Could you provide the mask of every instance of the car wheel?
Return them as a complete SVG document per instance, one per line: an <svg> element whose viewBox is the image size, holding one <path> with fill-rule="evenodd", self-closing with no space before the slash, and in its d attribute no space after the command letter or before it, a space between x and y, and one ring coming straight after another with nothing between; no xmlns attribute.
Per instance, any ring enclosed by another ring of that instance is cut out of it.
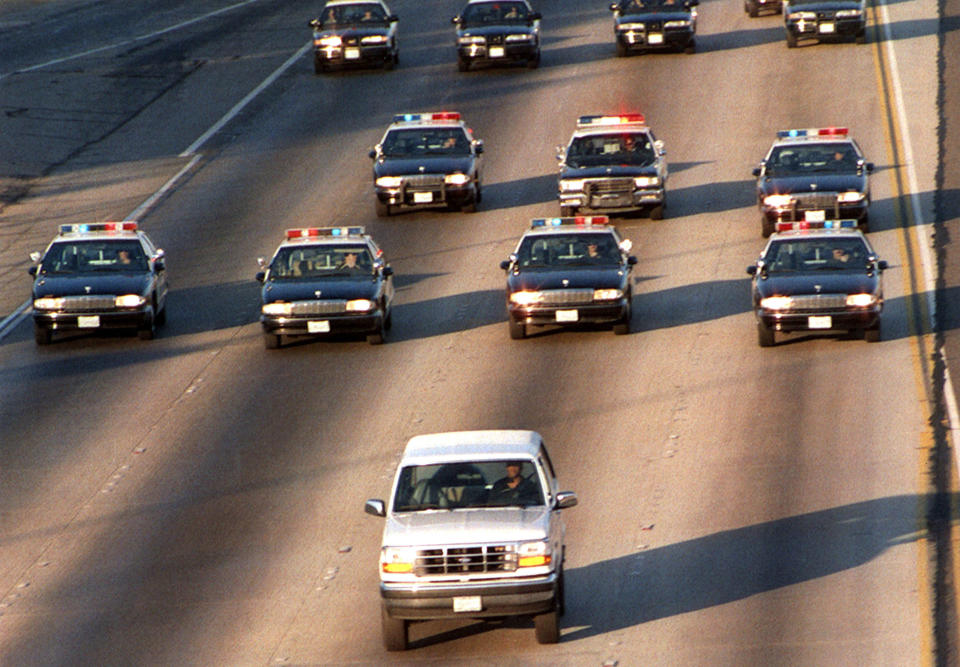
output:
<svg viewBox="0 0 960 667"><path fill-rule="evenodd" d="M384 323L384 329L388 331L392 329L392 311L387 311Z"/></svg>
<svg viewBox="0 0 960 667"><path fill-rule="evenodd" d="M549 612L534 616L535 633L538 644L553 644L559 642L559 628L558 613L555 608Z"/></svg>
<svg viewBox="0 0 960 667"><path fill-rule="evenodd" d="M52 339L52 331L44 326L34 323L34 336L36 344L40 346L49 345Z"/></svg>
<svg viewBox="0 0 960 667"><path fill-rule="evenodd" d="M156 320L152 316L147 324L137 330L137 335L140 340L153 340L156 335Z"/></svg>
<svg viewBox="0 0 960 667"><path fill-rule="evenodd" d="M378 329L374 332L366 336L367 342L371 345L380 345L384 343L386 337L384 321L385 320L381 319Z"/></svg>
<svg viewBox="0 0 960 667"><path fill-rule="evenodd" d="M876 325L865 330L864 333L864 340L869 343L875 343L880 342L881 338L881 326L879 320Z"/></svg>
<svg viewBox="0 0 960 667"><path fill-rule="evenodd" d="M788 48L793 48L797 47L798 43L798 38L788 31L786 38L786 43Z"/></svg>
<svg viewBox="0 0 960 667"><path fill-rule="evenodd" d="M761 221L761 233L764 238L768 238L773 233L774 229L774 224L765 218L767 217L763 217Z"/></svg>
<svg viewBox="0 0 960 667"><path fill-rule="evenodd" d="M617 40L616 47L616 53L617 57L626 57L628 54L628 50L626 46L621 42Z"/></svg>
<svg viewBox="0 0 960 667"><path fill-rule="evenodd" d="M530 69L535 69L539 67L540 61L540 51L538 50L534 58L529 59L527 62L527 67Z"/></svg>
<svg viewBox="0 0 960 667"><path fill-rule="evenodd" d="M775 333L773 329L765 325L761 322L757 322L758 343L760 347L772 347L775 343Z"/></svg>
<svg viewBox="0 0 960 667"><path fill-rule="evenodd" d="M613 333L616 335L626 335L630 333L631 329L632 309L630 303L632 296L628 293L627 310L622 320L613 326Z"/></svg>
<svg viewBox="0 0 960 667"><path fill-rule="evenodd" d="M264 344L266 349L279 349L281 346L281 337L279 334L265 333L264 336Z"/></svg>
<svg viewBox="0 0 960 667"><path fill-rule="evenodd" d="M565 590L564 571L563 573L562 565L558 576L557 597L556 604L557 612L559 617L563 617L565 614L566 603L565 605Z"/></svg>
<svg viewBox="0 0 960 667"><path fill-rule="evenodd" d="M469 71L470 67L470 62L466 59L458 56L458 70L461 72L465 72Z"/></svg>
<svg viewBox="0 0 960 667"><path fill-rule="evenodd" d="M391 205L387 203L383 202L378 198L375 202L375 209L377 217L383 218L390 217L391 213Z"/></svg>
<svg viewBox="0 0 960 667"><path fill-rule="evenodd" d="M405 651L408 647L408 630L409 622L405 619L396 619L391 617L383 605L381 608L382 632L382 636L384 647L387 651Z"/></svg>
<svg viewBox="0 0 960 667"><path fill-rule="evenodd" d="M159 311L155 316L156 326L165 326L167 318L166 305L164 308Z"/></svg>
<svg viewBox="0 0 960 667"><path fill-rule="evenodd" d="M867 40L866 37L866 33L867 32L863 31L859 33L858 33L855 38L855 42L858 44L865 44Z"/></svg>
<svg viewBox="0 0 960 667"><path fill-rule="evenodd" d="M650 209L649 214L649 218L652 220L662 220L664 217L664 204L660 204Z"/></svg>
<svg viewBox="0 0 960 667"><path fill-rule="evenodd" d="M469 202L461 206L461 211L465 213L475 213L478 208L478 199L475 193Z"/></svg>
<svg viewBox="0 0 960 667"><path fill-rule="evenodd" d="M869 215L865 214L858 224L859 230L864 233L868 233L870 224Z"/></svg>
<svg viewBox="0 0 960 667"><path fill-rule="evenodd" d="M323 74L326 70L326 66L322 60L322 59L315 55L314 62L314 68L315 74Z"/></svg>
<svg viewBox="0 0 960 667"><path fill-rule="evenodd" d="M758 17L759 13L759 8L754 4L749 6L748 13L751 18L755 18Z"/></svg>
<svg viewBox="0 0 960 667"><path fill-rule="evenodd" d="M577 215L577 208L573 206L561 206L560 211L561 217L571 217Z"/></svg>
<svg viewBox="0 0 960 667"><path fill-rule="evenodd" d="M516 340L524 339L526 336L526 325L522 322L518 322L511 317L508 322L510 338Z"/></svg>
<svg viewBox="0 0 960 667"><path fill-rule="evenodd" d="M691 39L687 44L684 49L684 53L689 55L690 54L694 54L696 51L696 43L694 39Z"/></svg>

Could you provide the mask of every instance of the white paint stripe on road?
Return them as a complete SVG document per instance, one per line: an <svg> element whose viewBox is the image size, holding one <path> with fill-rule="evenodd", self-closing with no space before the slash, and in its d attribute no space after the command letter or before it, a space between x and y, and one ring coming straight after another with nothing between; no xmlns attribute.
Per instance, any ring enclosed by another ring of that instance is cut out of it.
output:
<svg viewBox="0 0 960 667"><path fill-rule="evenodd" d="M160 188L125 218L125 219L139 222L140 218L161 198L174 187L179 180L198 163L201 158L201 155L194 155L190 161L183 167Z"/></svg>
<svg viewBox="0 0 960 667"><path fill-rule="evenodd" d="M15 70L11 72L0 74L0 79L15 74L25 73L38 70L72 60L84 57L105 51L122 47L159 36L234 10L258 1L259 0L244 0L235 4L156 31L135 37L105 46L92 49L44 62L39 64Z"/></svg>
<svg viewBox="0 0 960 667"><path fill-rule="evenodd" d="M22 304L11 314L5 318L0 323L0 341L13 330L27 315L28 309L31 305L31 301L27 300Z"/></svg>

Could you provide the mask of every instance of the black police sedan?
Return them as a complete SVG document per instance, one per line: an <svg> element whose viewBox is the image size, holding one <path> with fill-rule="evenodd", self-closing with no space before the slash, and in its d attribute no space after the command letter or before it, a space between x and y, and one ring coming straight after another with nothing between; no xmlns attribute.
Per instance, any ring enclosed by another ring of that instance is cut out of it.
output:
<svg viewBox="0 0 960 667"><path fill-rule="evenodd" d="M778 131L776 140L753 174L758 179L756 184L758 205L761 212L761 230L764 237L769 237L778 221L821 221L829 219L855 219L863 232L869 231L869 210L870 198L869 175L874 169L873 163L867 162L858 144L848 136L848 128L828 127Z"/></svg>
<svg viewBox="0 0 960 667"><path fill-rule="evenodd" d="M483 142L473 138L472 131L462 122L459 112L442 112L404 114L396 115L379 143L370 152L368 156L374 160L373 173L376 196L376 213L378 217L386 217L401 207L413 208L438 207L458 208L466 212L475 212L482 198L480 156L483 151Z"/></svg>
<svg viewBox="0 0 960 667"><path fill-rule="evenodd" d="M752 18L759 16L760 12L764 10L769 10L773 13L781 13L783 9L783 0L744 0L744 11Z"/></svg>
<svg viewBox="0 0 960 667"><path fill-rule="evenodd" d="M695 53L696 47L695 37L697 15L695 7L699 4L699 0L620 0L609 5L609 9L614 13L615 22L614 26L617 55L623 57L632 52L641 52L653 50L681 50L689 54Z"/></svg>
<svg viewBox="0 0 960 667"><path fill-rule="evenodd" d="M33 253L30 258L36 263L28 272L34 277L33 294L33 316L35 340L38 345L49 344L55 331L93 332L110 329L132 329L145 341L154 338L157 327L166 320L166 298L168 290L163 250L156 247L134 221L60 225L59 233L43 254Z"/></svg>
<svg viewBox="0 0 960 667"><path fill-rule="evenodd" d="M315 73L319 74L333 67L341 67L353 65L377 65L391 70L399 61L399 49L397 35L398 18L382 0L331 0L325 4L320 17L310 21L309 25L313 28L314 64Z"/></svg>
<svg viewBox="0 0 960 667"><path fill-rule="evenodd" d="M262 270L255 275L261 284L261 319L266 349L275 349L281 346L284 336L317 336L343 334L362 334L373 345L382 344L392 323L391 308L394 293L392 277L393 272L380 249L362 226L290 229L271 260L257 259Z"/></svg>
<svg viewBox="0 0 960 667"><path fill-rule="evenodd" d="M594 324L612 325L615 334L621 335L630 333L632 309L632 294L630 273L637 260L629 252L631 245L629 240L622 240L605 215L540 219L534 219L508 260L501 262L500 267L507 272L507 304L510 338L524 339L530 326Z"/></svg>
<svg viewBox="0 0 960 667"><path fill-rule="evenodd" d="M495 64L523 62L530 68L537 68L540 62L540 13L532 10L527 0L471 0L462 12L451 20L456 25L458 70L466 71L476 64Z"/></svg>
<svg viewBox="0 0 960 667"><path fill-rule="evenodd" d="M783 9L787 47L792 48L796 47L801 39L813 39L819 41L838 41L846 39L854 39L859 45L866 42L866 13L865 0L784 0Z"/></svg>
<svg viewBox="0 0 960 667"><path fill-rule="evenodd" d="M747 273L752 276L752 298L760 347L775 345L775 332L797 332L850 331L861 332L868 342L878 342L881 336L881 314L883 307L882 273L887 267L886 261L879 259L864 235L856 227L856 220L815 222L779 223L778 232L772 235L756 264L747 267Z"/></svg>

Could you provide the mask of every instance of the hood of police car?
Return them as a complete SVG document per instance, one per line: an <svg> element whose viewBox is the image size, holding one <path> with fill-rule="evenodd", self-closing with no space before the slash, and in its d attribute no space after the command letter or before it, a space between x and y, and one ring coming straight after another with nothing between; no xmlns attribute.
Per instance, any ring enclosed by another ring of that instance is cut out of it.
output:
<svg viewBox="0 0 960 667"><path fill-rule="evenodd" d="M590 288L594 289L623 288L626 278L626 271L620 267L610 265L601 267L588 266L552 267L540 269L534 268L526 269L508 275L508 288L509 292L533 290Z"/></svg>
<svg viewBox="0 0 960 667"><path fill-rule="evenodd" d="M65 296L145 294L151 282L151 275L145 272L135 273L89 272L89 273L61 276L53 274L40 274L34 282L33 293L35 297L52 296L56 297Z"/></svg>
<svg viewBox="0 0 960 667"><path fill-rule="evenodd" d="M762 274L756 281L757 289L761 296L793 296L800 295L878 293L880 276L877 272L868 272L864 269L844 269L842 270L823 270L803 272L768 273L765 278Z"/></svg>
<svg viewBox="0 0 960 667"><path fill-rule="evenodd" d="M448 545L464 543L501 543L542 540L547 537L550 515L546 506L535 507L473 508L428 510L390 514L385 525L383 543L392 546L415 546Z"/></svg>
<svg viewBox="0 0 960 667"><path fill-rule="evenodd" d="M852 191L864 191L866 176L854 172L842 174L808 174L800 176L788 176L768 178L762 184L764 194L784 194L822 192L826 193Z"/></svg>
<svg viewBox="0 0 960 667"><path fill-rule="evenodd" d="M297 279L269 280L264 284L261 294L264 303L279 301L303 301L307 300L376 299L378 284L373 275L366 275L361 277L344 277L318 281L314 278L305 280Z"/></svg>
<svg viewBox="0 0 960 667"><path fill-rule="evenodd" d="M423 155L410 158L389 158L377 161L374 165L375 177L386 176L400 176L422 174L472 173L475 158L472 154L459 156Z"/></svg>

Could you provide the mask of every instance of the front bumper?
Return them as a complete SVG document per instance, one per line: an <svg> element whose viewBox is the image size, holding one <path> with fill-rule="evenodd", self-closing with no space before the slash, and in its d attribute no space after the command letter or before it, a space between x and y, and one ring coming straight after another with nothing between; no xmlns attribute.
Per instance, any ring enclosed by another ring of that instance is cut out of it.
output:
<svg viewBox="0 0 960 667"><path fill-rule="evenodd" d="M424 207L447 206L458 207L470 204L476 201L476 192L473 183L462 186L454 186L443 184L412 187L404 185L394 188L384 188L375 186L376 196L381 203L393 206Z"/></svg>
<svg viewBox="0 0 960 667"><path fill-rule="evenodd" d="M478 44L458 45L457 52L460 60L472 63L495 64L507 62L516 62L533 60L537 58L539 46L535 41L527 42L482 45Z"/></svg>
<svg viewBox="0 0 960 667"><path fill-rule="evenodd" d="M314 316L271 316L261 315L261 322L264 333L280 335L301 336L314 336L344 334L364 334L377 332L381 329L382 319L382 314L379 310L371 313L344 315Z"/></svg>
<svg viewBox="0 0 960 667"><path fill-rule="evenodd" d="M808 214L822 215L825 220L847 220L854 219L858 221L858 226L868 217L869 203L865 200L860 202L848 204L836 203L833 207L813 209L800 208L795 204L788 207L772 207L764 204L760 205L762 216L767 223L772 226L779 222L803 221Z"/></svg>
<svg viewBox="0 0 960 667"><path fill-rule="evenodd" d="M623 321L629 313L629 305L626 298L615 301L579 305L518 307L508 303L508 312L511 319L518 323L537 326L558 325L566 326L582 324L615 324Z"/></svg>
<svg viewBox="0 0 960 667"><path fill-rule="evenodd" d="M321 65L335 67L340 67L354 65L369 65L374 64L378 65L390 60L392 55L388 44L369 46L344 46L331 48L327 47L314 48L315 62Z"/></svg>
<svg viewBox="0 0 960 667"><path fill-rule="evenodd" d="M552 572L549 576L530 579L484 581L471 583L460 582L419 584L412 588L410 584L390 584L381 582L380 591L384 606L391 617L402 619L440 619L462 617L488 617L529 615L547 612L555 608L558 590L557 574ZM454 610L454 598L473 597L480 597L480 609L462 612Z"/></svg>
<svg viewBox="0 0 960 667"><path fill-rule="evenodd" d="M125 310L89 312L34 311L33 318L35 325L53 331L86 331L124 329L136 329L147 328L153 323L154 313L151 305L143 308Z"/></svg>
<svg viewBox="0 0 960 667"><path fill-rule="evenodd" d="M617 42L628 51L665 50L680 50L686 48L694 41L695 33L692 29L674 29L672 30L616 30L616 36Z"/></svg>
<svg viewBox="0 0 960 667"><path fill-rule="evenodd" d="M768 328L778 331L787 332L810 331L847 331L869 329L875 327L879 322L881 315L881 307L876 308L838 311L831 310L820 312L777 312L761 310L755 312L756 317Z"/></svg>
<svg viewBox="0 0 960 667"><path fill-rule="evenodd" d="M861 18L839 19L805 19L797 20L787 19L785 23L787 32L794 38L799 39L815 38L820 40L841 39L847 39L861 36L865 33L866 27L865 19Z"/></svg>
<svg viewBox="0 0 960 667"><path fill-rule="evenodd" d="M560 191L558 195L560 205L566 207L585 208L598 212L610 212L640 210L645 208L659 205L663 203L665 196L665 188L648 188L646 189L637 189L629 193L593 193Z"/></svg>

